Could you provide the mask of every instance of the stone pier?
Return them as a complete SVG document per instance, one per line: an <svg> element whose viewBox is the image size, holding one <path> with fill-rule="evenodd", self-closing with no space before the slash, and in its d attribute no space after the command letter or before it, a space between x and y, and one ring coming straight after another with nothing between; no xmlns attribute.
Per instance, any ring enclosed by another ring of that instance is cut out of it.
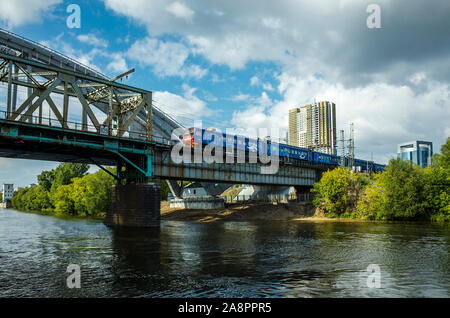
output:
<svg viewBox="0 0 450 318"><path fill-rule="evenodd" d="M112 202L109 210L105 218L104 223L109 226L140 227L154 227L160 225L160 185L152 183L148 183L146 184L138 184L116 185L113 186L112 195Z"/></svg>

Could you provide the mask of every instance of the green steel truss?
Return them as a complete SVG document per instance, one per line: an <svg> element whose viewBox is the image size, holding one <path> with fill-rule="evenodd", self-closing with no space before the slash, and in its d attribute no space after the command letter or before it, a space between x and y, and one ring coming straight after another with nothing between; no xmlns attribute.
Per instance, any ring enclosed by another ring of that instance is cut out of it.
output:
<svg viewBox="0 0 450 318"><path fill-rule="evenodd" d="M122 183L149 182L152 176L151 163L154 144L151 140L152 124L151 92L108 80L57 67L32 60L0 53L0 82L7 86L6 101L6 110L0 112L0 155L5 157L94 163L98 165L117 165L117 179ZM145 131L131 131L132 123L138 119L144 122ZM48 108L48 117L42 113ZM18 88L22 88L22 92L18 92Z"/></svg>

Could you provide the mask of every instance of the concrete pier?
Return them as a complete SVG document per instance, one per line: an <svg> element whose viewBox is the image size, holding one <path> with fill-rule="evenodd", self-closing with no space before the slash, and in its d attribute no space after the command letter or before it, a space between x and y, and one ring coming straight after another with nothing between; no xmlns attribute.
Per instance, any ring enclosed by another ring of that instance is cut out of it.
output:
<svg viewBox="0 0 450 318"><path fill-rule="evenodd" d="M113 186L112 197L112 203L104 221L105 225L112 226L137 227L154 227L160 225L160 185L152 183L146 184L139 184L117 185Z"/></svg>
<svg viewBox="0 0 450 318"><path fill-rule="evenodd" d="M12 208L12 205L10 201L5 201L7 202L0 202L0 208L6 208L4 209L11 208Z"/></svg>
<svg viewBox="0 0 450 318"><path fill-rule="evenodd" d="M170 207L173 208L196 209L224 209L224 198L210 197L208 198L178 198L170 200Z"/></svg>

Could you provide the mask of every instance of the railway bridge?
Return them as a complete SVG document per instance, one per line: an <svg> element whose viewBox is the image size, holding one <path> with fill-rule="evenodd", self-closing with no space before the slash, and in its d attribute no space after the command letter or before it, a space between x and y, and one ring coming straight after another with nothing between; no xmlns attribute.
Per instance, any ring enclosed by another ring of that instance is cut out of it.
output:
<svg viewBox="0 0 450 318"><path fill-rule="evenodd" d="M173 193L178 196L181 190L177 180L201 181L210 194L219 194L232 184L251 184L265 186L295 186L301 191L309 188L319 179L322 172L329 169L330 165L304 162L280 162L278 170L275 174L261 173L266 165L259 163L206 163L173 162L171 154L172 148L181 140L171 133L182 125L152 104L152 92L117 82L120 76L111 79L97 71L55 51L34 42L0 29L0 89L5 97L5 107L0 109L0 157L95 164L109 173L104 166L117 166L117 174L112 176L118 181L113 190L113 203L105 221L109 225L150 226L159 224L160 188L152 181L159 179L167 180Z"/></svg>

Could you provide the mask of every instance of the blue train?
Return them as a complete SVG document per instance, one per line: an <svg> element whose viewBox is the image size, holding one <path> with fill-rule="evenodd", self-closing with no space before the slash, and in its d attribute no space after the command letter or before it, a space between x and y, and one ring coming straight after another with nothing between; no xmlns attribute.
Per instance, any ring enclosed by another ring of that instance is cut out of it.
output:
<svg viewBox="0 0 450 318"><path fill-rule="evenodd" d="M225 148L230 145L235 150L243 150L246 152L255 152L258 154L263 154L270 155L278 146L279 156L282 161L288 161L288 158L337 166L341 164L341 160L340 156L318 152L307 149L284 144L267 141L268 142L260 142L260 140L236 135L228 135L216 132L214 129L209 129L189 128L183 137L183 143L193 147L197 144L204 146L210 144ZM359 159L354 159L354 165L359 171L366 172L379 172L384 170L385 165L377 164L373 162ZM349 166L347 160L345 165Z"/></svg>

